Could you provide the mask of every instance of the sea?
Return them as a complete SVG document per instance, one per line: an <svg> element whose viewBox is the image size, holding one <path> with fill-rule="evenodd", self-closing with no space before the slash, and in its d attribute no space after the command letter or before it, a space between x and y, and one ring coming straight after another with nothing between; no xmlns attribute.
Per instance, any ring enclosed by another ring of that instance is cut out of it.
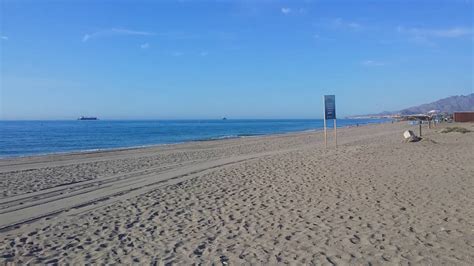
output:
<svg viewBox="0 0 474 266"><path fill-rule="evenodd" d="M227 120L111 120L82 121L78 120L62 121L0 121L0 158L28 156L46 154L88 151L123 148L139 147L197 141L208 141L222 139L247 137L303 131L319 130L323 129L323 119L296 119L238 120L230 119ZM337 119L338 127L354 126L367 124L388 122L388 119Z"/></svg>

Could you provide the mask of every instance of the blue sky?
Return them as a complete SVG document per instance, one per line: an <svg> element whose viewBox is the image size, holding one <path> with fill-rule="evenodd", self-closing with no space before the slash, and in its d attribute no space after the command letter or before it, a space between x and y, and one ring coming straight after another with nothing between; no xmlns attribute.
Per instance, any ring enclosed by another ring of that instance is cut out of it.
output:
<svg viewBox="0 0 474 266"><path fill-rule="evenodd" d="M396 110L453 95L473 93L474 59L473 4L472 0L426 1L179 1L23 1L1 0L1 70L0 119L72 119L82 115L93 115L105 119L132 119L239 118L322 118L322 94L336 94L338 116Z"/></svg>

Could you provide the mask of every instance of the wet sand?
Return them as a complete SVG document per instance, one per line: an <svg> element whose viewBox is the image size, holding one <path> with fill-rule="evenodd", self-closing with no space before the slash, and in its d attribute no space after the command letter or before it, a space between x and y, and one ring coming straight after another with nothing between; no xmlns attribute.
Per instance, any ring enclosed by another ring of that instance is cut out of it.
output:
<svg viewBox="0 0 474 266"><path fill-rule="evenodd" d="M0 160L0 261L19 263L164 263L187 264L191 263L268 264L286 263L295 264L409 264L446 264L469 265L474 259L474 133L440 133L443 126L433 129L424 128L424 139L416 143L403 143L402 134L405 129L414 128L406 123L396 123L339 129L338 148L330 146L326 151L321 131L237 139L190 143L147 148L31 157ZM474 130L474 123L457 125Z"/></svg>

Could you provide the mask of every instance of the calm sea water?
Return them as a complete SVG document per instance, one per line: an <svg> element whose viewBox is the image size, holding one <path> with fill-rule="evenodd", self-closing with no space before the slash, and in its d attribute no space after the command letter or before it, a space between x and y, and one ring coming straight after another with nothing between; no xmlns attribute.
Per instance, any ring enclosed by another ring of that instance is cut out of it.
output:
<svg viewBox="0 0 474 266"><path fill-rule="evenodd" d="M182 142L231 138L320 129L323 127L323 120L199 120L153 121L149 120L143 121L116 121L100 120L96 121L0 121L0 157L12 157L63 152L80 151L117 148L176 143ZM338 127L360 124L379 123L387 121L378 119L338 119Z"/></svg>

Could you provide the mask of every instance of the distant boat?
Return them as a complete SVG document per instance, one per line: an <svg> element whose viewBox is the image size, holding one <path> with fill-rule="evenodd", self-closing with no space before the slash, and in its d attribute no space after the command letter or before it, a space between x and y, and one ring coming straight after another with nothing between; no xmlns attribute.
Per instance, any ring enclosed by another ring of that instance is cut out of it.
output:
<svg viewBox="0 0 474 266"><path fill-rule="evenodd" d="M79 120L98 120L98 118L96 117L88 117L82 116L77 119Z"/></svg>
<svg viewBox="0 0 474 266"><path fill-rule="evenodd" d="M223 117L222 120L227 120L227 118L225 117Z"/></svg>

